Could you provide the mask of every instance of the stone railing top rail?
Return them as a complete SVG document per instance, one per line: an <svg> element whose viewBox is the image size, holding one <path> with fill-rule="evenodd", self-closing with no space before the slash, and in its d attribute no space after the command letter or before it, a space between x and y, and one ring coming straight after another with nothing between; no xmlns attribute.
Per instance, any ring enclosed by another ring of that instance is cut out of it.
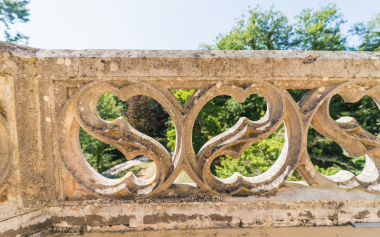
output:
<svg viewBox="0 0 380 237"><path fill-rule="evenodd" d="M48 77L54 80L68 81L77 80L109 80L127 78L137 78L149 80L154 78L158 79L155 83L169 89L190 89L190 82L195 90L203 86L192 82L195 80L208 84L223 79L242 80L246 79L267 81L288 89L290 88L297 89L303 88L310 89L348 80L360 80L360 86L369 86L378 84L380 77L380 52L338 52L316 51L202 51L156 50L64 50L60 49L54 50L37 49L24 46L19 46L2 42L0 46L1 55L0 60L1 64L0 68L4 74L17 74L21 73Z"/></svg>
<svg viewBox="0 0 380 237"><path fill-rule="evenodd" d="M317 60L324 59L380 59L380 52L368 52L346 51L294 51L272 50L139 50L117 49L89 49L81 50L59 49L40 49L31 47L12 44L4 42L0 42L0 51L5 52L13 53L20 56L47 57L112 57L135 58L274 58L279 59L283 58L296 59L304 59L310 56L316 57Z"/></svg>

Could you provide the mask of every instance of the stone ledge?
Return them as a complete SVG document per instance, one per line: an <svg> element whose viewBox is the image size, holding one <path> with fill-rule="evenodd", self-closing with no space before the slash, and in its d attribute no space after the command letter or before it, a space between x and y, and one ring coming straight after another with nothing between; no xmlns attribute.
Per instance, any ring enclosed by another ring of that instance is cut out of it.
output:
<svg viewBox="0 0 380 237"><path fill-rule="evenodd" d="M264 197L251 197L227 198L218 202L179 202L157 203L146 201L146 203L128 203L121 201L96 200L92 201L74 201L61 203L60 206L52 206L44 208L11 218L0 222L1 227L0 236L14 236L25 233L31 234L51 227L56 229L75 230L89 230L127 231L172 229L229 228L247 227L252 228L262 227L321 226L346 225L352 222L380 222L380 194L372 193L357 189L351 191L332 189L321 189L297 184L287 183L275 195ZM298 192L294 192L297 187Z"/></svg>

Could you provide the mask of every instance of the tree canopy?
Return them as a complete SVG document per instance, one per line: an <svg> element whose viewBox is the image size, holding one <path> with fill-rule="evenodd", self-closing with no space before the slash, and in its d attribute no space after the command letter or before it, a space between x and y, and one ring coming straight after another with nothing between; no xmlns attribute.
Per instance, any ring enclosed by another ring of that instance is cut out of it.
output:
<svg viewBox="0 0 380 237"><path fill-rule="evenodd" d="M236 26L226 35L219 34L216 38L216 45L208 45L204 44L200 46L203 49L226 50L283 50L288 49L291 45L290 39L293 34L293 26L288 24L288 19L285 14L284 14L279 11L274 11L274 5L268 11L264 11L258 6L252 10L248 10L248 18L246 15L242 15L242 19L238 21Z"/></svg>
<svg viewBox="0 0 380 237"><path fill-rule="evenodd" d="M358 48L358 50L363 51L380 51L380 13L378 13L373 19L368 22L363 22L355 24L352 28L351 31L352 32L360 37L361 43Z"/></svg>
<svg viewBox="0 0 380 237"><path fill-rule="evenodd" d="M295 16L296 23L290 24L287 16L280 11L275 11L273 5L267 12L258 6L253 9L249 9L236 23L232 30L226 34L219 34L215 40L215 45L202 43L199 47L200 49L215 50L317 50L334 51L346 49L347 38L341 31L341 26L346 22L342 14L335 4L330 4L319 10L309 9L303 10L300 14Z"/></svg>
<svg viewBox="0 0 380 237"><path fill-rule="evenodd" d="M26 5L29 4L29 0L14 1L10 0L0 0L0 21L4 28L4 35L7 42L18 43L23 43L28 44L28 37L17 31L13 36L11 30L11 25L15 24L16 22L20 22L25 23L29 21L29 10Z"/></svg>

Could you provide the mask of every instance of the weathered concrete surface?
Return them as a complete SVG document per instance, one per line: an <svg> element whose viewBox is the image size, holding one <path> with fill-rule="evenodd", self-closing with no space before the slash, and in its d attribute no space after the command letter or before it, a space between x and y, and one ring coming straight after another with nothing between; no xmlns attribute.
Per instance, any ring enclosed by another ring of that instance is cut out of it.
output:
<svg viewBox="0 0 380 237"><path fill-rule="evenodd" d="M267 228L253 229L249 228L231 229L213 229L191 230L182 229L180 230L145 231L117 233L101 233L97 232L84 234L85 237L143 237L147 236L152 237L174 237L178 236L187 237L197 236L210 237L240 237L244 236L271 237L313 237L329 236L350 237L364 236L369 237L377 237L379 234L379 229L370 228L360 229L355 229L351 226L339 226L334 227L308 227L286 228ZM57 234L53 236L67 237L78 236L78 234Z"/></svg>
<svg viewBox="0 0 380 237"><path fill-rule="evenodd" d="M109 201L111 200L77 201L68 202L63 206L48 207L34 211L0 222L4 236L16 236L16 234L31 233L37 232L50 227L57 233L64 231L77 233L82 232L101 231L126 231L172 229L226 228L260 228L294 226L319 226L346 225L352 222L380 222L380 195L368 193L361 191L349 191L321 189L291 184L287 184L279 190L277 195L265 197L251 197L229 198L222 201L205 201L200 197L193 197L192 201L183 202L183 199L166 199L131 201Z"/></svg>
<svg viewBox="0 0 380 237"><path fill-rule="evenodd" d="M338 225L354 222L380 222L380 140L362 129L349 117L334 122L329 116L327 109L332 96L339 93L347 103L358 101L362 96L370 96L380 105L380 53L352 52L233 51L161 51L117 50L41 50L1 42L0 47L0 193L7 189L7 202L0 204L0 236L26 236L49 228L79 230L95 229L110 226L130 231L149 229L203 228ZM148 95L164 106L174 121L177 135L177 147L172 158L163 146L151 138L134 130L123 118L106 123L97 116L96 101L104 93L114 93L124 101L135 95ZM252 121L243 118L231 129L211 140L195 155L191 145L192 126L198 113L209 100L218 95L229 95L244 103L246 96L257 93L263 95L268 103L268 111L261 121ZM119 149L129 159L141 154L149 157L156 163L157 175L147 182L130 175L119 180L108 180L92 169L83 157L78 136L80 126L93 136ZM270 135L284 121L286 126L286 143L280 157L268 171L256 177L245 177L237 173L227 179L216 179L209 170L209 165L217 156L226 154L236 157L248 146ZM307 130L310 124L325 136L336 142L351 156L367 155L366 169L357 177L349 172L341 172L334 176L326 177L317 172L307 154ZM185 106L181 106L169 90L173 89L193 89L197 90ZM287 92L289 88L310 89L309 93L297 104ZM197 185L172 185L182 171L186 172ZM299 171L306 184L284 183L295 169Z"/></svg>

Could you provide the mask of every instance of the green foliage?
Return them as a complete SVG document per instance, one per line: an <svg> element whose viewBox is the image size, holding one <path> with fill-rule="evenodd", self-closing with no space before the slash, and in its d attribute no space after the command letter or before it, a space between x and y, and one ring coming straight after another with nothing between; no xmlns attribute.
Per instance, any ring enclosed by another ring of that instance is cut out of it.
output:
<svg viewBox="0 0 380 237"><path fill-rule="evenodd" d="M86 159L93 168L98 172L102 172L122 162L126 161L125 157L115 148L105 143L100 141L93 137L88 134L81 128L80 131L80 138L82 151Z"/></svg>
<svg viewBox="0 0 380 237"><path fill-rule="evenodd" d="M288 19L285 14L279 11L274 11L274 6L271 7L269 11L263 11L258 5L256 8L247 10L248 19L243 14L241 20L237 21L237 25L226 35L219 34L216 38L216 45L211 45L201 44L200 48L204 49L227 50L244 50L248 49L253 50L281 50L288 49L290 45L290 38L292 35L292 26L288 24Z"/></svg>
<svg viewBox="0 0 380 237"><path fill-rule="evenodd" d="M216 37L214 45L200 44L199 49L214 50L287 50L291 49L306 50L330 50L334 51L346 49L346 39L341 32L341 25L346 22L339 10L334 4L330 4L320 10L308 9L303 10L300 14L295 17L297 22L291 26L288 22L288 17L280 11L275 11L273 5L269 11L263 11L258 5L255 9L250 9L245 13L249 16L242 15L242 19L238 20L236 25L230 32L225 35L221 34Z"/></svg>
<svg viewBox="0 0 380 237"><path fill-rule="evenodd" d="M345 116L349 116L355 118L358 123L362 128L371 133L375 135L378 135L380 131L380 115L380 111L377 105L373 99L366 95L357 102L353 103L344 103L343 99L338 95L334 95L330 103L329 112L331 117L335 120Z"/></svg>
<svg viewBox="0 0 380 237"><path fill-rule="evenodd" d="M180 103L183 106L193 94L196 91L192 90L175 90L177 91L172 91L177 99Z"/></svg>
<svg viewBox="0 0 380 237"><path fill-rule="evenodd" d="M296 16L297 23L295 25L295 38L293 44L298 46L296 48L301 50L332 51L346 50L346 37L343 36L341 32L341 25L347 22L343 19L343 15L339 11L335 4L330 4L320 10L316 11L312 9L306 9Z"/></svg>
<svg viewBox="0 0 380 237"><path fill-rule="evenodd" d="M10 25L14 24L17 22L22 22L24 23L29 21L29 9L25 7L29 4L29 0L16 1L8 0L0 0L0 21L5 28L4 32L5 38L7 42L18 43L23 43L28 44L29 37L24 35L17 31L15 36L12 36L10 32Z"/></svg>
<svg viewBox="0 0 380 237"><path fill-rule="evenodd" d="M296 102L299 102L303 97L309 90L307 89L289 89L287 90L292 97Z"/></svg>
<svg viewBox="0 0 380 237"><path fill-rule="evenodd" d="M284 144L284 137L283 135L284 129L282 125L277 131L268 137L258 142L244 150L239 159L234 159L228 156L219 158L221 159L220 166L216 165L215 170L215 176L222 178L226 178L232 176L236 172L248 177L256 176L265 172L272 166L279 156L281 152L282 148Z"/></svg>
<svg viewBox="0 0 380 237"><path fill-rule="evenodd" d="M336 165L335 163L333 166L326 168L328 169L321 168L317 165L315 165L315 167L320 173L324 175L329 176L333 175L337 173L341 170L343 169L341 167Z"/></svg>
<svg viewBox="0 0 380 237"><path fill-rule="evenodd" d="M116 96L112 94L108 93L103 94L98 100L97 105L97 110L99 115L103 120L107 121L111 121L121 116L122 116L123 112L128 109L128 104L123 104L121 100Z"/></svg>
<svg viewBox="0 0 380 237"><path fill-rule="evenodd" d="M362 43L360 45L358 49L361 51L380 51L380 13L378 13L371 21L364 23L364 22L356 24L355 24L351 30L352 33L359 36Z"/></svg>
<svg viewBox="0 0 380 237"><path fill-rule="evenodd" d="M128 121L130 125L139 131L147 135L155 138L161 142L164 142L165 139L158 139L160 138L164 138L166 130L165 125L169 117L168 113L163 108L159 103L150 97L144 96L138 95L140 96L135 96L128 100L129 105L128 109L124 114Z"/></svg>
<svg viewBox="0 0 380 237"><path fill-rule="evenodd" d="M204 106L198 115L194 123L193 136L193 148L197 153L203 145L205 143L210 139L215 136L219 134L223 131L223 126L218 119L224 111L222 106L217 106L216 103L218 103L220 99L213 99ZM167 133L168 147L174 151L175 147L175 130L174 125L172 121L169 121L169 127ZM193 90L189 91L183 90L177 90L174 95L183 106L194 92Z"/></svg>

